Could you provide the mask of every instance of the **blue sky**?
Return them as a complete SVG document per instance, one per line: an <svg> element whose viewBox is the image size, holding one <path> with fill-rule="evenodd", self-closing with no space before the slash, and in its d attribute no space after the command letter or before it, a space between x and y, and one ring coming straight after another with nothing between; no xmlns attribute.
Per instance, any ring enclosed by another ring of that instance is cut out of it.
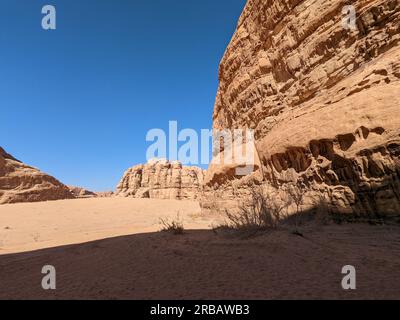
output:
<svg viewBox="0 0 400 320"><path fill-rule="evenodd" d="M144 1L126 0L0 0L0 108L1 112L0 145L17 158L54 176L65 184L81 186L94 190L113 190L126 168L146 161L146 150L150 144L145 140L148 130L155 128L167 129L169 121L178 120L179 129L190 128L196 129L211 128L213 107L218 83L218 65L231 38L246 0L148 0ZM46 31L41 28L41 8L47 4L55 5L57 12L57 30Z"/></svg>

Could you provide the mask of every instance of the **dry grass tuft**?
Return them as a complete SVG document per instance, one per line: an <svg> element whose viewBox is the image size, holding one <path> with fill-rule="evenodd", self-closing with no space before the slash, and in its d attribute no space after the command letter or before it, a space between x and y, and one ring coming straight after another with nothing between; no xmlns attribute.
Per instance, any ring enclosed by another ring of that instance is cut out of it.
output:
<svg viewBox="0 0 400 320"><path fill-rule="evenodd" d="M178 212L176 219L171 220L168 218L160 218L161 232L169 232L175 235L180 235L184 234L185 229L184 228L183 220L181 220L180 215Z"/></svg>
<svg viewBox="0 0 400 320"><path fill-rule="evenodd" d="M250 193L249 198L242 203L237 210L225 210L225 212L227 219L226 223L219 228L222 228L255 233L268 230L277 229L283 219L285 219L287 215L287 203L277 204L277 201L272 201L271 196L260 186L253 185L249 187Z"/></svg>

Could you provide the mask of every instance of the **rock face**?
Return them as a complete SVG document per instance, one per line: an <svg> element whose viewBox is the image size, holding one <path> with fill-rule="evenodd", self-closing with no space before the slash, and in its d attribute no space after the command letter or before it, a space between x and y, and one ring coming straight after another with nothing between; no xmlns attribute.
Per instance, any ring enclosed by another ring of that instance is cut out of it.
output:
<svg viewBox="0 0 400 320"><path fill-rule="evenodd" d="M80 187L70 186L68 186L69 189L72 194L77 198L90 198L97 197L97 195L96 193Z"/></svg>
<svg viewBox="0 0 400 320"><path fill-rule="evenodd" d="M114 196L114 192L112 191L108 191L104 192L98 192L94 193L96 194L96 197L101 198L109 198Z"/></svg>
<svg viewBox="0 0 400 320"><path fill-rule="evenodd" d="M0 147L0 204L23 202L31 202L66 199L74 199L73 195L67 187L54 178L46 174L41 172L37 169L24 164L7 153Z"/></svg>
<svg viewBox="0 0 400 320"><path fill-rule="evenodd" d="M69 189L74 196L74 197L79 198L109 198L114 196L114 192L112 191L98 192L94 192L81 187L72 186L68 186Z"/></svg>
<svg viewBox="0 0 400 320"><path fill-rule="evenodd" d="M151 161L145 165L138 165L128 170L124 175L117 188L116 195L124 197L145 198L168 199L177 199L181 200L186 199L197 199L200 197L202 182L203 184L204 171L197 167L184 167L180 162L170 162L163 159L158 161Z"/></svg>
<svg viewBox="0 0 400 320"><path fill-rule="evenodd" d="M210 195L219 189L226 199L233 199L232 179L242 180L242 190L250 180L273 188L279 193L290 187L308 191L310 195L324 195L337 210L350 213L391 215L400 213L400 0L372 0L366 1L328 0L249 0L240 19L237 29L221 63L219 72L220 84L216 100L213 120L215 129L254 129L257 149L261 165L251 177L234 177L222 166L210 166L205 181L205 192ZM356 29L344 28L342 8L353 3L356 14Z"/></svg>

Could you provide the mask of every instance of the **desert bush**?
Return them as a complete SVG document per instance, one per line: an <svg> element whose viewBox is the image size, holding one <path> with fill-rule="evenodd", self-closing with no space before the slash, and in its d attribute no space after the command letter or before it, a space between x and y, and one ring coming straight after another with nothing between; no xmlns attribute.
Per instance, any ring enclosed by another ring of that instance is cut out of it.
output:
<svg viewBox="0 0 400 320"><path fill-rule="evenodd" d="M260 186L253 185L248 187L250 193L248 199L243 201L243 203L239 206L237 210L225 210L227 221L225 226L231 229L249 231L261 231L271 229L276 229L279 225L282 219L286 217L285 212L287 205L286 203L278 204L277 201L272 201L272 196L269 194Z"/></svg>
<svg viewBox="0 0 400 320"><path fill-rule="evenodd" d="M294 223L294 225L295 229L294 229L293 233L297 235L302 236L302 234L299 229L302 224L304 224L306 218L303 209L305 198L305 194L306 194L304 186L293 186L287 190L287 193L290 200L289 203L294 205L295 211L291 218L291 219Z"/></svg>
<svg viewBox="0 0 400 320"><path fill-rule="evenodd" d="M168 218L160 218L161 231L164 232L169 232L175 235L180 235L184 234L184 230L185 231L183 222L180 218L179 212L176 218L176 219L171 220Z"/></svg>
<svg viewBox="0 0 400 320"><path fill-rule="evenodd" d="M327 200L324 195L319 195L315 201L314 200L315 216L315 221L319 224L325 225L329 224L332 220L332 216L333 212L331 206Z"/></svg>

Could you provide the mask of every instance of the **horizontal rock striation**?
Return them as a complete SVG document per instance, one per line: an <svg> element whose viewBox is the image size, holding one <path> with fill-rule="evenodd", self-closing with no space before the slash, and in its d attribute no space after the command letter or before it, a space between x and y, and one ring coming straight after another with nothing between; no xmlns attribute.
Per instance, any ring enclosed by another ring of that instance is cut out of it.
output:
<svg viewBox="0 0 400 320"><path fill-rule="evenodd" d="M24 202L32 202L67 199L73 199L74 196L67 187L53 177L41 172L37 169L24 164L7 153L0 147L0 204Z"/></svg>
<svg viewBox="0 0 400 320"><path fill-rule="evenodd" d="M202 186L204 175L204 171L197 167L186 167L178 162L170 162L163 159L158 161L151 161L144 165L139 165L129 169L125 174L117 187L116 196L140 198L171 199L185 200L186 199L194 200L199 198L201 194Z"/></svg>
<svg viewBox="0 0 400 320"><path fill-rule="evenodd" d="M240 19L237 29L220 65L219 75L220 81L213 119L215 129L232 129L249 128L255 131L255 146L262 164L251 177L237 177L222 166L211 166L205 179L205 194L212 195L219 189L230 201L236 197L232 188L232 180L241 180L243 191L250 180L269 186L280 193L291 187L309 191L310 196L324 195L335 208L341 212L360 214L392 215L400 213L400 0L372 0L364 1L324 0L249 0ZM344 28L342 10L347 5L353 5L356 12L356 30Z"/></svg>

